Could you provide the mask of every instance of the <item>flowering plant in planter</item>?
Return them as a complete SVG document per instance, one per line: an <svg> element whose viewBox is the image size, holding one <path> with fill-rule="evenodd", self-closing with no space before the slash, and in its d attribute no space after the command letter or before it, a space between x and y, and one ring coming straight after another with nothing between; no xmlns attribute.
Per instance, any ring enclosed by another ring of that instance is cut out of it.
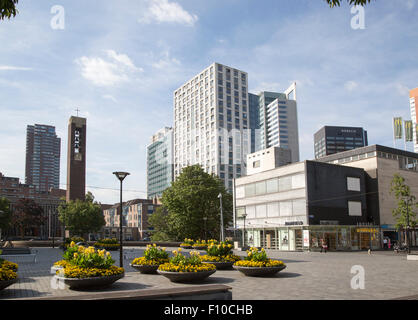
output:
<svg viewBox="0 0 418 320"><path fill-rule="evenodd" d="M263 247L260 251L256 248L250 248L250 250L247 250L247 257L243 259L245 260L238 261L233 265L235 266L248 267L255 267L259 268L266 267L282 267L286 265L281 261L271 259L269 259Z"/></svg>
<svg viewBox="0 0 418 320"><path fill-rule="evenodd" d="M5 260L0 258L0 268L6 270L12 270L13 272L17 272L18 268L18 264Z"/></svg>
<svg viewBox="0 0 418 320"><path fill-rule="evenodd" d="M179 272L195 272L212 271L216 269L215 265L210 264L206 264L202 263L199 251L190 251L190 257L187 257L181 254L181 248L179 248L178 251L173 251L174 256L170 259L168 263L163 264L159 266L158 271Z"/></svg>
<svg viewBox="0 0 418 320"><path fill-rule="evenodd" d="M180 247L184 247L188 248L189 246L191 249L192 245L193 247L194 241L193 239L185 238L183 243L180 244Z"/></svg>
<svg viewBox="0 0 418 320"><path fill-rule="evenodd" d="M201 257L202 261L217 262L233 262L237 261L241 259L239 256L233 254L232 251L232 244L226 242L222 242L219 244L215 244L213 243L208 246L206 250L207 254Z"/></svg>
<svg viewBox="0 0 418 320"><path fill-rule="evenodd" d="M63 267L62 269L57 271L57 274L63 274L65 278L77 278L96 277L120 274L124 274L124 269L113 266L114 262L109 252L105 250L97 250L93 247L88 247L78 246L73 242L71 242L70 246L63 255L64 261L59 261L54 265L59 265Z"/></svg>
<svg viewBox="0 0 418 320"><path fill-rule="evenodd" d="M66 249L70 247L72 242L76 243L81 242L85 242L85 239L81 237L73 237L69 238L66 238L65 241L64 246Z"/></svg>
<svg viewBox="0 0 418 320"><path fill-rule="evenodd" d="M18 281L18 274L17 276L18 265L15 263L2 259L0 259L0 290L1 290L9 286ZM1 249L0 252L1 254Z"/></svg>
<svg viewBox="0 0 418 320"><path fill-rule="evenodd" d="M119 249L120 246L117 239L115 238L111 238L113 239L103 239L98 241L94 243L94 247L98 248L102 248L108 250L115 250Z"/></svg>
<svg viewBox="0 0 418 320"><path fill-rule="evenodd" d="M144 256L139 258L137 258L132 261L132 265L158 265L169 262L169 254L167 253L165 248L161 248L156 246L156 244L151 245L147 245L147 249L144 252Z"/></svg>
<svg viewBox="0 0 418 320"><path fill-rule="evenodd" d="M17 273L11 269L3 268L0 267L0 281L7 281L17 279Z"/></svg>

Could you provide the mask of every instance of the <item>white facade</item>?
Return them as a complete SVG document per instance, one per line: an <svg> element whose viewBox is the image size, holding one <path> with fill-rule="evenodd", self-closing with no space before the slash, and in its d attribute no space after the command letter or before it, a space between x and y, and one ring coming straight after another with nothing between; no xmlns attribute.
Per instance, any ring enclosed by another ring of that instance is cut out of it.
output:
<svg viewBox="0 0 418 320"><path fill-rule="evenodd" d="M247 175L250 175L274 169L280 166L286 165L291 163L291 150L276 147L272 147L267 149L258 151L247 155Z"/></svg>
<svg viewBox="0 0 418 320"><path fill-rule="evenodd" d="M243 223L242 214L247 214L246 219L247 227L283 226L290 225L294 225L296 222L304 226L308 225L307 206L306 202L305 167L305 161L293 164L249 176L246 176L236 180L237 223L237 227L243 229Z"/></svg>
<svg viewBox="0 0 418 320"><path fill-rule="evenodd" d="M190 165L200 164L207 173L218 175L224 182L227 189L232 190L233 179L245 174L245 166L246 156L249 151L249 133L245 130L249 129L248 73L216 63L213 63L184 84L174 92L174 176L178 176L183 168Z"/></svg>

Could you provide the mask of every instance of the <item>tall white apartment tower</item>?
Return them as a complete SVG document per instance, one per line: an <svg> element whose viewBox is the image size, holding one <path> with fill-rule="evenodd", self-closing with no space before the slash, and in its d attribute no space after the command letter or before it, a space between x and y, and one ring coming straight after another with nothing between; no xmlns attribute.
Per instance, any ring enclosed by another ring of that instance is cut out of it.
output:
<svg viewBox="0 0 418 320"><path fill-rule="evenodd" d="M224 182L227 189L232 191L233 185L233 179L245 174L246 155L251 151L251 137L249 130L248 73L218 63L214 63L193 77L174 92L174 177L178 176L183 168L190 165L200 164L207 173L218 175Z"/></svg>
<svg viewBox="0 0 418 320"><path fill-rule="evenodd" d="M417 128L418 120L418 109L417 111L418 103L418 88L416 88L410 91L410 101L411 117L413 124L413 130L414 148L414 152L418 153L418 126Z"/></svg>

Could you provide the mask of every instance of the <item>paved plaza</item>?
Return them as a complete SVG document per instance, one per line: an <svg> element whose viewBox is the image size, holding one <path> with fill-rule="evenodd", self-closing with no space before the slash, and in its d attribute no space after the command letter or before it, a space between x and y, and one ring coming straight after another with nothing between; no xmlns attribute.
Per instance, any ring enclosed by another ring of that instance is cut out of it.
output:
<svg viewBox="0 0 418 320"><path fill-rule="evenodd" d="M332 299L342 300L347 299L393 299L403 297L418 296L418 261L407 261L405 254L396 254L391 251L376 251L370 255L366 252L330 252L326 253L312 252L288 252L268 251L269 257L282 259L286 263L287 268L274 277L264 278L247 277L235 270L218 271L202 284L224 284L232 287L232 299L248 300L259 299L265 300ZM60 288L51 284L50 268L55 261L61 260L62 250L49 248L34 248L37 252L38 257L36 263L26 262L19 263L19 281L13 285L0 292L0 299L20 299L38 297L77 295L93 291L78 291ZM93 292L167 288L191 285L172 283L164 277L159 275L143 275L131 268L128 264L132 259L143 255L144 248L132 248L125 248L126 258L124 263L126 272L125 277L115 283L107 289L98 290ZM365 288L356 290L351 287L352 278L357 275L350 272L353 266L363 266L365 273ZM119 260L119 251L111 252L117 264ZM243 257L246 252L235 252Z"/></svg>

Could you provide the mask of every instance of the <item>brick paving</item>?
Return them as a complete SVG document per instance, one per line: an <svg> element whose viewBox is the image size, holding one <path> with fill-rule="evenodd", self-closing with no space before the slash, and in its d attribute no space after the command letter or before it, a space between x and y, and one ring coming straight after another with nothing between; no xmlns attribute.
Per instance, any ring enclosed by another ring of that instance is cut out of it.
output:
<svg viewBox="0 0 418 320"><path fill-rule="evenodd" d="M407 261L405 254L396 254L391 251L382 251L374 252L370 255L365 252L330 252L326 253L312 252L288 252L268 251L269 256L281 259L287 264L287 268L274 277L264 278L246 277L237 271L233 270L218 271L202 284L224 284L232 287L232 299L247 300L259 299L264 300L313 300L344 300L393 299L402 298L410 300L418 299L418 261ZM57 288L50 284L53 277L50 273L50 268L54 262L61 259L62 251L58 249L46 248L36 248L38 255L37 263L31 263L25 262L19 263L19 281L6 289L0 291L0 299L20 299L53 296L75 296L85 291L79 291ZM125 277L106 289L86 291L91 292L168 288L186 285L173 283L161 275L143 275L131 268L128 263L135 257L142 256L144 248L126 248L126 258L124 262L126 272ZM355 264L363 267L365 271L365 290L359 289L355 290L351 288L351 280L353 276L351 269ZM119 262L119 251L112 252L115 261ZM235 252L240 255L245 255L245 252Z"/></svg>

